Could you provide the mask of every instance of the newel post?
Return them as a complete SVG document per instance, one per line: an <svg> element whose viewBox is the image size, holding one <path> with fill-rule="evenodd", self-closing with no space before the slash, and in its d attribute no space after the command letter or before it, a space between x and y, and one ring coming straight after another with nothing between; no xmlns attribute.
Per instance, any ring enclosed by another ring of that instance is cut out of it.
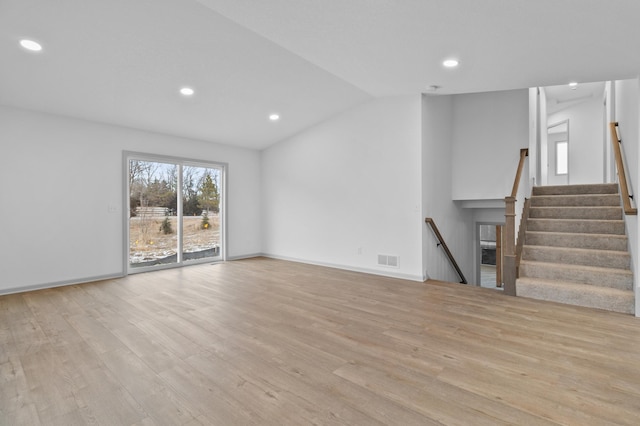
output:
<svg viewBox="0 0 640 426"><path fill-rule="evenodd" d="M505 197L505 246L503 247L504 253L503 275L504 283L504 294L515 296L516 294L516 262L515 239L515 206L516 198L512 196Z"/></svg>

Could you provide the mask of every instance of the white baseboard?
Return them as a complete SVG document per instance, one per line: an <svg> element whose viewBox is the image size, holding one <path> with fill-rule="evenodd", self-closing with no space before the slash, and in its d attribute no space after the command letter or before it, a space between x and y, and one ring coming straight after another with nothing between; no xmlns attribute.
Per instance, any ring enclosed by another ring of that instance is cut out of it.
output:
<svg viewBox="0 0 640 426"><path fill-rule="evenodd" d="M82 278L78 279L66 280L48 283L37 284L20 287L16 287L5 289L0 289L0 295L4 295L20 293L52 288L86 283L111 279L120 278L126 276L121 273L111 274Z"/></svg>
<svg viewBox="0 0 640 426"><path fill-rule="evenodd" d="M227 257L227 261L232 261L260 257L265 257L264 254L260 253L254 253L252 254L247 254L243 255L231 256Z"/></svg>
<svg viewBox="0 0 640 426"><path fill-rule="evenodd" d="M420 282L426 281L422 276L375 269L356 267L348 265L336 264L284 256L275 255L266 253L255 253L228 257L227 261L232 261L259 257L263 257L294 262L314 265L337 269L388 277ZM46 289L87 283L111 279L121 278L127 275L122 273L110 274L46 283L23 286L4 289L0 289L0 295L6 295Z"/></svg>
<svg viewBox="0 0 640 426"><path fill-rule="evenodd" d="M391 271L387 271L376 269L364 268L347 265L329 263L291 257L275 255L267 253L263 253L259 256L281 260L314 265L337 269L388 277L420 282L424 282L425 280L421 275L405 274Z"/></svg>

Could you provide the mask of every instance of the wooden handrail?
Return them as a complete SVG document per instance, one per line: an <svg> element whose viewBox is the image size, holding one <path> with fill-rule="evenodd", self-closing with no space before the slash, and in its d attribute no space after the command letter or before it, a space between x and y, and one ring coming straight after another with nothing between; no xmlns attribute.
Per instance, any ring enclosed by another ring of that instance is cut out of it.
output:
<svg viewBox="0 0 640 426"><path fill-rule="evenodd" d="M521 148L520 151L520 158L511 194L511 197L516 197L521 177L524 166L525 160L528 155L528 148Z"/></svg>
<svg viewBox="0 0 640 426"><path fill-rule="evenodd" d="M619 138L617 130L618 126L618 122L611 122L609 125L611 133L611 138L614 152L619 183L621 189L623 205L625 214L630 215L637 215L637 208L632 208L630 200L634 197L629 192L622 154L621 147L622 140Z"/></svg>
<svg viewBox="0 0 640 426"><path fill-rule="evenodd" d="M461 279L460 283L467 284L467 281L463 273L457 263L451 252L446 244L435 223L433 218L426 217L425 220L426 223L431 226L431 228L439 242L438 245L442 246L449 260L454 268L457 272Z"/></svg>
<svg viewBox="0 0 640 426"><path fill-rule="evenodd" d="M520 151L520 158L515 177L512 191L510 195L505 198L505 243L503 248L504 252L503 277L504 279L504 294L515 296L516 292L517 264L517 260L515 238L515 219L516 215L515 210L516 197L518 190L526 158L528 155L528 149L523 147Z"/></svg>

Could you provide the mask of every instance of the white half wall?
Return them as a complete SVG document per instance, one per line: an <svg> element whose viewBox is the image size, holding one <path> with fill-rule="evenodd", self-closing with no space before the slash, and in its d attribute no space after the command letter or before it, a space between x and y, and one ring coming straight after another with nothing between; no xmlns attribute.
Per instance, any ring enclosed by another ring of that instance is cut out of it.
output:
<svg viewBox="0 0 640 426"><path fill-rule="evenodd" d="M638 79L615 81L615 119L619 124L619 133L622 144L627 176L630 187L629 192L635 195L634 200L638 200L638 191L640 183L640 96L640 85ZM634 276L635 302L636 316L640 316L640 240L638 236L638 215L625 215L625 219ZM633 207L637 207L637 203L632 203Z"/></svg>
<svg viewBox="0 0 640 426"><path fill-rule="evenodd" d="M228 163L227 227L228 231L227 252L230 258L261 253L260 210L260 156L258 151L235 148L218 144L192 140L0 106L0 198L2 202L0 221L4 226L0 248L0 293L5 293L82 281L123 274L124 245L123 186L123 151L133 151Z"/></svg>
<svg viewBox="0 0 640 426"><path fill-rule="evenodd" d="M451 173L452 179L452 199L459 200L502 199L511 192L521 149L529 146L529 89L507 91L453 95L453 124Z"/></svg>
<svg viewBox="0 0 640 426"><path fill-rule="evenodd" d="M421 206L421 125L421 96L403 96L377 99L363 104L289 139L262 151L263 251L268 256L418 280L423 280L421 245L423 221ZM378 254L399 256L399 268L378 265Z"/></svg>
<svg viewBox="0 0 640 426"><path fill-rule="evenodd" d="M422 144L422 177L423 195L422 202L423 216L433 218L469 284L474 284L474 264L473 250L474 230L472 218L473 210L460 208L451 198L452 189L451 168L452 164L453 110L453 96L430 96L424 95L423 99ZM423 229L423 259L426 276L432 279L454 282L460 282L460 278L448 259L442 247L437 246L438 242L430 228L424 224Z"/></svg>

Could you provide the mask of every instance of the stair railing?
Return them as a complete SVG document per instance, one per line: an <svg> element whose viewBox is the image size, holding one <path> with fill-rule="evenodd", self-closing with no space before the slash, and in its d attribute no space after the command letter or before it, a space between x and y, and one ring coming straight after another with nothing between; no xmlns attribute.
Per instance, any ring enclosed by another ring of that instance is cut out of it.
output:
<svg viewBox="0 0 640 426"><path fill-rule="evenodd" d="M528 155L528 149L524 148L520 150L520 158L511 194L505 198L505 244L503 248L504 252L503 277L504 279L504 294L515 296L516 292L517 263L516 248L515 224L516 212L515 212L516 198L525 162Z"/></svg>
<svg viewBox="0 0 640 426"><path fill-rule="evenodd" d="M633 195L629 193L629 189L625 170L623 156L621 147L622 141L618 134L618 122L611 122L610 125L611 137L616 164L619 183L621 190L624 211L626 215L637 215L637 208L631 207L631 199L633 199Z"/></svg>
<svg viewBox="0 0 640 426"><path fill-rule="evenodd" d="M426 217L425 222L430 226L436 237L438 241L437 246L441 246L445 252L450 262L458 274L461 279L460 283L467 284L467 281L464 275L455 259L453 255L446 244L433 219L434 218Z"/></svg>

